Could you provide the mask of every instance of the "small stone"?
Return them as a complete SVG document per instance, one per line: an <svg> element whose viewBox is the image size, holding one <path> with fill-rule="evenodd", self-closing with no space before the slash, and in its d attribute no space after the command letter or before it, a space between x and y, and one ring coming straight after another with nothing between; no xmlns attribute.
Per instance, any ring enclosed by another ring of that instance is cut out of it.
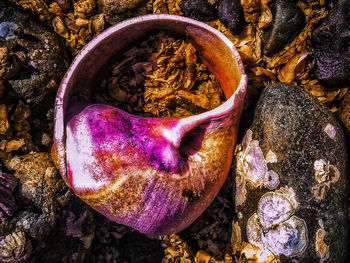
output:
<svg viewBox="0 0 350 263"><path fill-rule="evenodd" d="M98 0L97 3L98 3L99 11L105 15L105 18L108 23L113 24L117 23L125 19L130 18L137 15L146 14L147 12L146 7L148 0Z"/></svg>
<svg viewBox="0 0 350 263"><path fill-rule="evenodd" d="M9 124L8 120L7 115L6 105L2 104L0 106L0 134L5 134L7 131L9 127Z"/></svg>
<svg viewBox="0 0 350 263"><path fill-rule="evenodd" d="M264 40L264 47L263 51L264 55L270 57L282 50L285 46L295 38L305 26L305 15L301 9L297 6L295 4L280 0L278 0L273 6L271 10L274 18L270 29L265 33Z"/></svg>
<svg viewBox="0 0 350 263"><path fill-rule="evenodd" d="M25 143L24 139L23 138L16 140L12 140L8 142L7 143L5 148L5 152L10 152L19 150Z"/></svg>
<svg viewBox="0 0 350 263"><path fill-rule="evenodd" d="M342 129L334 115L315 98L298 87L280 83L275 83L264 90L256 107L253 123L241 142L237 147L235 170L236 182L236 212L242 215L236 222L241 232L241 236L235 239L251 244L240 252L249 253L245 249L255 246L257 250L253 253L269 255L269 251L282 262L322 262L328 253L328 262L345 262L347 247L347 213L348 183L347 172L348 162L345 138ZM252 184L257 176L264 178L276 177L273 184L260 183ZM320 227L324 233L325 239L315 240ZM267 156L270 160L273 154L273 162L269 162ZM265 170L266 176L260 175ZM266 165L267 169L260 169ZM318 246L313 245L317 242Z"/></svg>
<svg viewBox="0 0 350 263"><path fill-rule="evenodd" d="M17 184L17 182L16 178L9 174L5 173L0 170L0 220L4 220L9 217L11 217L16 209L15 199L12 195L12 193L15 188Z"/></svg>
<svg viewBox="0 0 350 263"><path fill-rule="evenodd" d="M244 25L245 22L243 9L239 0L220 0L218 4L218 17L223 24L234 34L239 34L242 32Z"/></svg>
<svg viewBox="0 0 350 263"><path fill-rule="evenodd" d="M14 232L0 239L0 262L7 263L18 263L27 262L27 261L31 255L32 250L32 246L30 240L26 238L25 233L21 231L17 231L19 232Z"/></svg>
<svg viewBox="0 0 350 263"><path fill-rule="evenodd" d="M316 60L316 77L331 86L350 82L350 2L347 0L340 0L338 3L319 27L315 29L312 35L312 44L314 53Z"/></svg>
<svg viewBox="0 0 350 263"><path fill-rule="evenodd" d="M209 21L214 19L216 14L216 10L213 5L212 5L206 0L186 0L182 2L181 9L183 12L185 16L202 21Z"/></svg>

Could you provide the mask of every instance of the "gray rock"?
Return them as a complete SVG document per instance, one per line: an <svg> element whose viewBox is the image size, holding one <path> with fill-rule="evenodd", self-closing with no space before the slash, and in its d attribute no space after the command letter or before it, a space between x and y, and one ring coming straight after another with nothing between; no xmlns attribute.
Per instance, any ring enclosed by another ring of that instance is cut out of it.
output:
<svg viewBox="0 0 350 263"><path fill-rule="evenodd" d="M267 56L271 56L277 53L283 49L285 45L292 41L301 31L305 26L305 15L301 9L294 4L285 1L279 0L273 5L271 10L274 18L270 29L266 33L264 37L264 46L263 53Z"/></svg>
<svg viewBox="0 0 350 263"><path fill-rule="evenodd" d="M147 13L147 9L146 4L151 1L149 0L97 0L99 11L103 13L105 16L106 21L110 24L114 24L126 19L134 16L143 15Z"/></svg>
<svg viewBox="0 0 350 263"><path fill-rule="evenodd" d="M183 12L185 16L202 21L209 21L214 19L216 15L216 10L214 6L210 4L207 0L184 0L181 5L181 9Z"/></svg>
<svg viewBox="0 0 350 263"><path fill-rule="evenodd" d="M316 77L329 85L335 85L350 82L350 1L346 0L341 0L322 23L319 27L314 30L312 37L312 42L313 50L316 60Z"/></svg>
<svg viewBox="0 0 350 263"><path fill-rule="evenodd" d="M6 47L9 52L9 56L8 61L12 62L18 70L14 71L17 74L7 74L8 80L14 90L24 98L26 102L32 106L36 106L41 103L41 110L52 105L59 84L68 65L68 60L65 52L57 36L47 28L39 21L13 6L8 2L0 2L0 47ZM9 68L14 67L10 62Z"/></svg>
<svg viewBox="0 0 350 263"><path fill-rule="evenodd" d="M242 32L244 25L245 22L243 9L239 0L220 0L218 4L218 17L223 24L234 34L238 34Z"/></svg>
<svg viewBox="0 0 350 263"><path fill-rule="evenodd" d="M276 256L283 262L344 262L347 249L347 197L348 193L347 162L347 153L344 135L341 127L331 112L312 96L295 86L279 83L275 83L264 90L257 105L252 126L246 133L236 153L235 173L236 179L236 209L238 217L233 229L241 229L242 239L272 257ZM240 231L235 230L236 238Z"/></svg>

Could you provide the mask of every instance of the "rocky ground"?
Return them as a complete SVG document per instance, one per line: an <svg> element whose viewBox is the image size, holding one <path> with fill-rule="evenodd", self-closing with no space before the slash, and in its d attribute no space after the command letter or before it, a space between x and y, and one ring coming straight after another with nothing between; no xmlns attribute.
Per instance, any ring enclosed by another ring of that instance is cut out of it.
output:
<svg viewBox="0 0 350 263"><path fill-rule="evenodd" d="M235 253L232 235L235 231L235 221L234 187L235 175L231 172L221 191L211 205L194 224L180 233L156 239L151 239L129 228L112 222L95 212L76 197L65 185L54 165L50 155L53 127L53 110L55 94L64 73L79 50L97 34L112 25L128 18L149 13L166 13L188 16L205 22L224 33L238 47L249 78L247 100L241 123L240 135L241 139L253 120L254 109L263 88L269 84L279 82L297 85L315 97L337 116L346 135L349 149L350 135L350 93L348 84L350 80L349 1L311 0L305 1L289 0L150 0L2 0L0 4L0 230L0 262L206 262L249 262ZM347 213L350 221L349 195L347 192Z"/></svg>

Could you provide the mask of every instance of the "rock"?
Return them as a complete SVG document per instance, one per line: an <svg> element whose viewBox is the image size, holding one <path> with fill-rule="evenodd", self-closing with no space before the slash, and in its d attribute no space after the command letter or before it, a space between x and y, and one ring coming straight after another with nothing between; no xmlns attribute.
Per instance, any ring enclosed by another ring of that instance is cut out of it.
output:
<svg viewBox="0 0 350 263"><path fill-rule="evenodd" d="M148 9L147 6L149 0L98 0L97 3L98 3L99 11L103 13L107 22L111 24L115 24L121 21L135 16L147 14Z"/></svg>
<svg viewBox="0 0 350 263"><path fill-rule="evenodd" d="M12 194L12 193L15 188L17 184L17 182L16 178L9 174L0 171L0 219L1 221L5 220L13 215L16 208L15 200Z"/></svg>
<svg viewBox="0 0 350 263"><path fill-rule="evenodd" d="M248 255L260 255L270 259L277 257L284 262L344 262L347 245L347 174L347 155L344 135L341 127L333 114L316 99L297 87L287 84L275 83L264 90L257 105L252 126L246 133L241 144L237 147L235 168L236 184L236 210L239 219L233 224L233 247ZM242 250L239 247L241 241L247 242Z"/></svg>
<svg viewBox="0 0 350 263"><path fill-rule="evenodd" d="M218 3L218 17L223 24L234 34L238 34L242 32L244 25L245 22L243 9L239 0L220 0Z"/></svg>
<svg viewBox="0 0 350 263"><path fill-rule="evenodd" d="M301 31L305 26L305 15L301 9L297 6L295 4L280 0L278 0L273 6L271 10L274 18L270 29L265 33L264 40L264 47L263 51L264 55L269 56L269 57L277 53L283 49L285 45L292 41Z"/></svg>
<svg viewBox="0 0 350 263"><path fill-rule="evenodd" d="M216 15L216 10L213 5L212 5L206 0L184 0L181 5L181 9L183 12L185 16L202 21L209 21L214 19Z"/></svg>
<svg viewBox="0 0 350 263"><path fill-rule="evenodd" d="M65 195L67 188L58 173L49 154L45 153L32 153L20 157L16 156L6 163L8 169L15 170L14 177L18 179L18 184L15 197L18 210L9 220L4 221L0 221L0 236L9 234L14 231L23 231L34 238L42 238L46 237L55 230L55 225L57 218L57 212L59 209L59 200Z"/></svg>
<svg viewBox="0 0 350 263"><path fill-rule="evenodd" d="M31 255L32 249L31 241L30 240L26 238L25 233L21 231L17 231L19 232L14 232L8 235L1 238L0 241L0 262L7 263L18 263L27 262Z"/></svg>
<svg viewBox="0 0 350 263"><path fill-rule="evenodd" d="M315 29L312 35L312 44L313 50L316 60L316 77L329 85L336 85L350 82L350 2L347 0L340 0L337 5L330 13L327 18L323 21L319 27Z"/></svg>
<svg viewBox="0 0 350 263"><path fill-rule="evenodd" d="M15 91L21 95L27 103L34 107L40 105L40 110L45 112L45 108L52 104L59 84L68 65L68 60L57 36L47 28L42 23L26 13L14 7L8 2L0 2L0 44L3 48L2 51L3 59L6 63L0 65L0 72L4 66L4 76Z"/></svg>
<svg viewBox="0 0 350 263"><path fill-rule="evenodd" d="M343 123L347 129L347 135L350 135L350 91L348 91L342 100L340 104L339 109L336 114L337 114L338 117Z"/></svg>

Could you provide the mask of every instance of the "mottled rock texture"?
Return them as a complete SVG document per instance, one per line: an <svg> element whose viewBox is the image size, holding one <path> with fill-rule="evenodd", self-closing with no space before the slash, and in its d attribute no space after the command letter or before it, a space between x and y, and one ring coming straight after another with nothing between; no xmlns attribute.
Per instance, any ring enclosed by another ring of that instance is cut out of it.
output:
<svg viewBox="0 0 350 263"><path fill-rule="evenodd" d="M347 130L347 135L350 135L350 91L348 91L342 100L340 104L340 105L339 109L336 114L337 114L338 118L342 121L345 126Z"/></svg>
<svg viewBox="0 0 350 263"><path fill-rule="evenodd" d="M185 16L202 21L207 21L212 20L214 19L216 14L216 10L214 6L210 4L207 0L185 0L182 2L181 9Z"/></svg>
<svg viewBox="0 0 350 263"><path fill-rule="evenodd" d="M239 0L220 0L218 3L218 17L223 24L234 34L238 34L242 32L245 23L243 9Z"/></svg>
<svg viewBox="0 0 350 263"><path fill-rule="evenodd" d="M143 15L147 13L147 3L151 1L147 0L97 0L99 10L105 15L105 18L108 23L113 24L117 23L128 18L139 15Z"/></svg>
<svg viewBox="0 0 350 263"><path fill-rule="evenodd" d="M266 33L264 37L264 47L263 51L266 56L272 56L280 51L290 42L298 35L305 25L305 15L301 9L294 4L282 0L278 0L272 7L273 21L270 29Z"/></svg>
<svg viewBox="0 0 350 263"><path fill-rule="evenodd" d="M312 44L314 53L316 60L316 75L318 79L324 81L326 84L333 85L341 84L350 82L350 1L346 0L340 0L338 3L328 16L317 29L314 30L312 37Z"/></svg>
<svg viewBox="0 0 350 263"><path fill-rule="evenodd" d="M26 102L32 105L37 105L42 102L41 109L43 111L43 105L55 96L60 81L67 67L67 58L59 40L56 35L33 17L13 6L8 1L1 1L0 6L0 47L6 48L9 57L7 59L8 63L6 66L12 69L11 74L4 76L8 81L16 92L19 93ZM5 72L9 71L5 68Z"/></svg>
<svg viewBox="0 0 350 263"><path fill-rule="evenodd" d="M234 226L236 236L233 240L233 245L240 241L239 229L243 241L249 242L260 253L264 253L272 258L277 257L283 262L329 262L345 262L348 245L347 241L347 214L346 209L348 193L348 181L347 154L344 135L341 127L332 113L313 97L295 86L279 83L275 83L264 90L257 105L252 126L246 133L236 152L235 174L236 178L236 210L239 216ZM243 252L247 252L250 248L246 246Z"/></svg>

